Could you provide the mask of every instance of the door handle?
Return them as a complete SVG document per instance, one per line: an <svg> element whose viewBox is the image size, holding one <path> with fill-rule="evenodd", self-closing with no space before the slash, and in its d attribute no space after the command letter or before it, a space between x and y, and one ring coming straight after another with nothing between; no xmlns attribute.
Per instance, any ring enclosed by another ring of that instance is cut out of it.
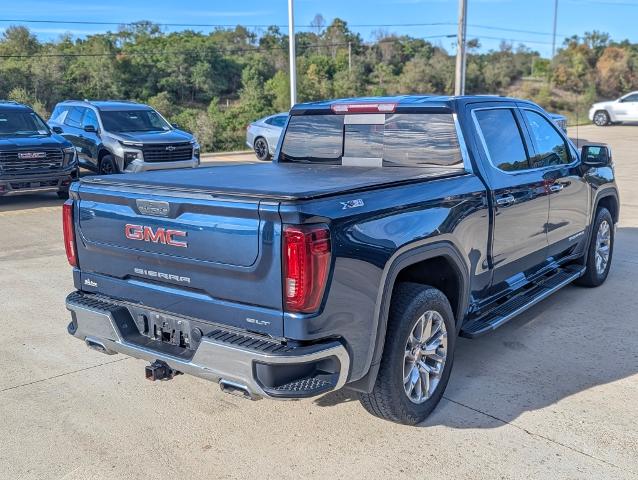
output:
<svg viewBox="0 0 638 480"><path fill-rule="evenodd" d="M561 191L564 187L564 185L560 183L555 183L551 185L550 184L549 190L552 192L557 192Z"/></svg>
<svg viewBox="0 0 638 480"><path fill-rule="evenodd" d="M514 203L515 202L515 198L513 195L509 194L497 198L496 201L498 205L503 207L508 206Z"/></svg>

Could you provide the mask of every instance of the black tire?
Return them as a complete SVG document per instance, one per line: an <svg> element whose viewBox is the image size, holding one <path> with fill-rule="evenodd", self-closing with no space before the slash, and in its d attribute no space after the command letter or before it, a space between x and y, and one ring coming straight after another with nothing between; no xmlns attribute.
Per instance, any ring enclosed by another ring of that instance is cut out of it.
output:
<svg viewBox="0 0 638 480"><path fill-rule="evenodd" d="M593 119L593 123L597 126L604 127L602 126L607 126L611 124L611 120L609 115L607 111L603 110L599 110L594 113Z"/></svg>
<svg viewBox="0 0 638 480"><path fill-rule="evenodd" d="M392 300L385 344L379 372L372 393L360 394L359 398L362 405L369 413L386 420L408 425L415 425L425 420L439 402L447 385L452 367L456 335L454 316L448 300L442 292L429 286L411 283L401 283L396 287ZM419 318L427 311L435 311L442 317L447 333L447 353L441 373L433 393L422 403L415 403L409 398L404 386L404 376L406 345Z"/></svg>
<svg viewBox="0 0 638 480"><path fill-rule="evenodd" d="M65 200L69 198L69 191L67 190L61 190L57 192L57 195L60 200L61 199Z"/></svg>
<svg viewBox="0 0 638 480"><path fill-rule="evenodd" d="M99 175L106 175L120 173L114 159L111 154L107 154L99 161L98 170Z"/></svg>
<svg viewBox="0 0 638 480"><path fill-rule="evenodd" d="M269 147L268 143L264 137L258 137L254 143L254 151L257 157L261 161L267 161L271 159L271 156L269 151Z"/></svg>
<svg viewBox="0 0 638 480"><path fill-rule="evenodd" d="M615 233L613 219L610 212L606 208L602 207L598 209L595 220L592 226L591 238L587 253L586 264L585 262L586 269L584 275L574 282L578 285L588 287L596 287L602 284L608 276L612 261ZM604 269L599 268L597 250L602 247L602 242L599 241L599 233L606 223L609 230L608 254Z"/></svg>

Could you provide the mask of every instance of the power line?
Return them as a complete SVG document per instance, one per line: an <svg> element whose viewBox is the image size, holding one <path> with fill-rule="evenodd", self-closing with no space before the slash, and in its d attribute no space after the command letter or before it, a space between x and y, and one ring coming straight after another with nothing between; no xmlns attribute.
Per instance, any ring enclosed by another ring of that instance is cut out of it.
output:
<svg viewBox="0 0 638 480"><path fill-rule="evenodd" d="M49 20L27 19L0 19L0 23L22 23L72 25L134 26L142 22L117 22L95 21L71 20ZM153 25L164 27L182 27L234 28L238 26L242 26L246 28L267 28L271 26L283 28L287 28L287 25L281 24L222 24L200 23L174 23L150 22ZM411 27L452 26L457 26L455 22L422 22L418 23L396 23L374 24L348 24L348 27L357 28ZM509 28L479 24L468 24L469 27L498 31L552 36L553 32ZM310 25L296 25L296 28L316 28L316 26Z"/></svg>
<svg viewBox="0 0 638 480"><path fill-rule="evenodd" d="M0 19L1 23L24 23L47 24L64 24L116 26L134 26L144 22L119 22L72 20L51 20L29 19ZM248 28L267 28L271 26L283 28L287 28L288 24L222 24L200 23L172 23L156 22L148 21L154 25L169 27L208 27L233 28L238 26L242 26ZM391 24L348 24L348 27L366 28L369 27L399 27L404 26L408 27L429 26L446 26L457 25L452 22L433 22L429 23L413 23ZM317 25L296 25L296 27L307 28L317 28Z"/></svg>

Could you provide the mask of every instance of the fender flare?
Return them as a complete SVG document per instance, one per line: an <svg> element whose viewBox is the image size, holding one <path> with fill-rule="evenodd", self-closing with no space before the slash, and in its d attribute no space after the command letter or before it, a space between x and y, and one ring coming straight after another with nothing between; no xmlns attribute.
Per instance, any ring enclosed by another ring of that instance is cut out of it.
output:
<svg viewBox="0 0 638 480"><path fill-rule="evenodd" d="M596 217L596 213L601 200L605 198L613 197L616 202L618 211L617 213L619 218L620 201L617 189L612 186L605 188L598 191L592 204L592 208L590 222L587 228L587 240L583 247L583 254L580 261L578 263L586 264L590 245L594 234L593 227ZM617 223L619 219L617 218L613 220Z"/></svg>
<svg viewBox="0 0 638 480"><path fill-rule="evenodd" d="M350 383L348 387L357 391L370 392L374 386L379 369L385 342L391 299L397 277L402 270L414 264L427 260L439 257L446 257L457 272L459 278L460 292L456 309L456 334L460 330L462 321L465 316L469 303L470 283L469 267L459 249L451 239L441 240L439 236L436 241L424 242L419 242L407 245L398 250L388 261L383 271L380 291L376 302L372 328L376 332L374 338L374 346L370 350L366 365L367 372L362 378Z"/></svg>
<svg viewBox="0 0 638 480"><path fill-rule="evenodd" d="M619 195L617 189L612 186L608 186L610 187L600 189L597 194L593 203L591 223L595 220L595 216L600 202L603 198L613 197L617 205L618 211L619 216L620 202ZM619 219L617 218L613 220L617 223Z"/></svg>

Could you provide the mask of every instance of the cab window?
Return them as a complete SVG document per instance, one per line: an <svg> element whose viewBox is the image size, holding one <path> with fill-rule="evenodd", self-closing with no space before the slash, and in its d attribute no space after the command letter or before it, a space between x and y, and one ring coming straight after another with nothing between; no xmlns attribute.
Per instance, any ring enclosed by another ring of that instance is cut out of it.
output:
<svg viewBox="0 0 638 480"><path fill-rule="evenodd" d="M83 128L90 125L91 126L95 127L97 130L98 126L98 121L96 115L94 111L90 109L86 109L86 112L82 121L82 128Z"/></svg>
<svg viewBox="0 0 638 480"><path fill-rule="evenodd" d="M487 152L494 167L507 172L512 172L529 169L529 161L521 133L514 111L510 108L490 109L476 110L475 114L485 145Z"/></svg>
<svg viewBox="0 0 638 480"><path fill-rule="evenodd" d="M540 168L571 163L571 157L567 147L567 143L564 139L558 132L552 123L540 114L531 110L523 110L525 116L528 124L531 136L535 144L537 152L531 159L532 168Z"/></svg>
<svg viewBox="0 0 638 480"><path fill-rule="evenodd" d="M60 106L56 106L54 110L51 115L50 120L52 122L60 123L60 124L64 123L67 113L68 115L69 108L67 107Z"/></svg>

